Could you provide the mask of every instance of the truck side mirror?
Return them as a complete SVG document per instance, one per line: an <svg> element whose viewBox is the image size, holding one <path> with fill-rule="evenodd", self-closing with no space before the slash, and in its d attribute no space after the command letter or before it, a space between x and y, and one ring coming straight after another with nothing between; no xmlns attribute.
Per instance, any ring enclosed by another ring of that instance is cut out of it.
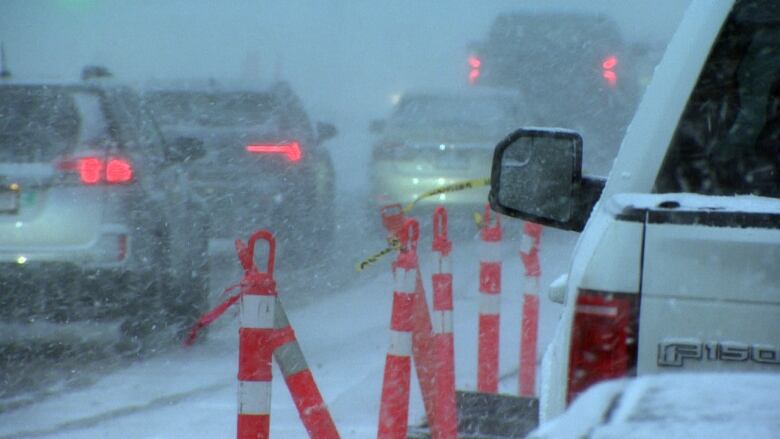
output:
<svg viewBox="0 0 780 439"><path fill-rule="evenodd" d="M493 159L489 199L492 209L503 214L567 230L581 231L604 186L604 179L583 178L581 174L582 138L576 132L558 129L535 128L518 130L512 133L496 146Z"/></svg>

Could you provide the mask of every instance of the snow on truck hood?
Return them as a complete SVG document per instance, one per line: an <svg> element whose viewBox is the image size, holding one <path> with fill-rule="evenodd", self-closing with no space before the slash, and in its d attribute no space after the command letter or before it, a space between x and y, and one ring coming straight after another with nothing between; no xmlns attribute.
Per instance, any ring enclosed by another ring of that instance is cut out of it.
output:
<svg viewBox="0 0 780 439"><path fill-rule="evenodd" d="M780 404L780 374L740 373L708 373L696 374L671 374L648 375L637 378L608 381L593 386L578 398L564 414L542 425L527 437L534 439L586 437L590 439L623 438L679 438L684 439L717 437L732 438L742 437L759 438L774 438L780 429L780 419L777 415L777 408Z"/></svg>
<svg viewBox="0 0 780 439"><path fill-rule="evenodd" d="M628 194L617 194L610 198L606 207L609 213L617 214L627 209L642 210L650 210L663 209L677 211L724 212L780 214L780 200L776 199L751 195L723 196L714 196L686 193L660 194Z"/></svg>

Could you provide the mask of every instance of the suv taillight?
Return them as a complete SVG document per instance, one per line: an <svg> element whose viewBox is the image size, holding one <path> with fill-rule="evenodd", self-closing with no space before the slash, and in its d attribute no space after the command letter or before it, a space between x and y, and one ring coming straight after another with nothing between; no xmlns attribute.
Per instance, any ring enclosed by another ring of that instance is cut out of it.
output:
<svg viewBox="0 0 780 439"><path fill-rule="evenodd" d="M638 294L610 293L588 290L581 290L578 295L572 330L570 352L567 403L571 402L577 395L595 383L605 380L635 374L637 357L638 311Z"/></svg>
<svg viewBox="0 0 780 439"><path fill-rule="evenodd" d="M67 159L63 160L57 163L57 169L65 173L74 173L78 175L81 183L86 185L109 184L126 184L132 181L134 172L131 163L126 159L119 157L110 157L106 159L100 157L90 156Z"/></svg>
<svg viewBox="0 0 780 439"><path fill-rule="evenodd" d="M250 153L257 154L280 154L285 156L290 162L298 162L302 156L302 152L299 143L293 141L293 142L274 144L252 144L245 146L245 150Z"/></svg>

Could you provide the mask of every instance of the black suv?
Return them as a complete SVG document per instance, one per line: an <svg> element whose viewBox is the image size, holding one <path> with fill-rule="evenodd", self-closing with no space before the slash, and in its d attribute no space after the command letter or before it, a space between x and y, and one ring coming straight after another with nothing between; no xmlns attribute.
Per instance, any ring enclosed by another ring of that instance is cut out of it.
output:
<svg viewBox="0 0 780 439"><path fill-rule="evenodd" d="M203 203L195 195L179 165L187 158L202 153L202 147L191 141L165 142L135 92L126 87L94 83L64 84L7 82L0 85L0 329L0 343L11 343L84 341L92 336L107 341L133 342L150 340L143 335L181 333L207 308L208 268L207 240L208 222Z"/></svg>
<svg viewBox="0 0 780 439"><path fill-rule="evenodd" d="M197 192L206 200L212 220L211 238L233 240L265 227L276 234L281 254L306 255L330 241L334 227L334 193L335 175L329 152L321 144L337 134L334 125L319 122L315 130L301 102L288 85L280 82L262 90L233 89L213 84L205 86L153 87L145 89L144 98L167 137L187 136L203 140L207 150L204 157L189 161L186 168ZM308 206L310 211L303 215L295 211L300 206Z"/></svg>
<svg viewBox="0 0 780 439"><path fill-rule="evenodd" d="M542 126L562 126L577 129L587 137L587 144L598 146L585 152L585 167L592 173L605 175L611 165L626 127L636 108L642 92L639 75L640 65L635 49L625 41L616 23L607 16L586 13L517 11L501 14L495 19L485 39L470 44L469 79L474 86L506 87L518 90L524 95L537 118L532 124Z"/></svg>

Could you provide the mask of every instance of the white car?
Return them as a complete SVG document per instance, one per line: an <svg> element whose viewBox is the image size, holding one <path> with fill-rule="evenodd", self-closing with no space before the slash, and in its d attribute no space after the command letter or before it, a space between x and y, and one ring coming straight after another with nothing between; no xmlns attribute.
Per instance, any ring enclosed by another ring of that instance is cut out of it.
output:
<svg viewBox="0 0 780 439"><path fill-rule="evenodd" d="M763 0L693 1L654 75L606 180L581 176L582 140L575 132L551 129L526 129L515 132L495 148L490 197L494 210L561 229L582 230L563 289L551 295L566 305L541 367L540 418L542 422L562 413L574 397L599 381L620 377L671 372L712 371L780 373L780 175L780 10L775 2Z"/></svg>
<svg viewBox="0 0 780 439"><path fill-rule="evenodd" d="M667 439L728 438L776 438L780 427L780 420L777 416L777 408L780 403L780 375L737 373L703 373L699 374L667 374L649 375L633 379L610 380L591 387L579 397L563 415L541 426L528 435L527 439L552 439L663 438Z"/></svg>

